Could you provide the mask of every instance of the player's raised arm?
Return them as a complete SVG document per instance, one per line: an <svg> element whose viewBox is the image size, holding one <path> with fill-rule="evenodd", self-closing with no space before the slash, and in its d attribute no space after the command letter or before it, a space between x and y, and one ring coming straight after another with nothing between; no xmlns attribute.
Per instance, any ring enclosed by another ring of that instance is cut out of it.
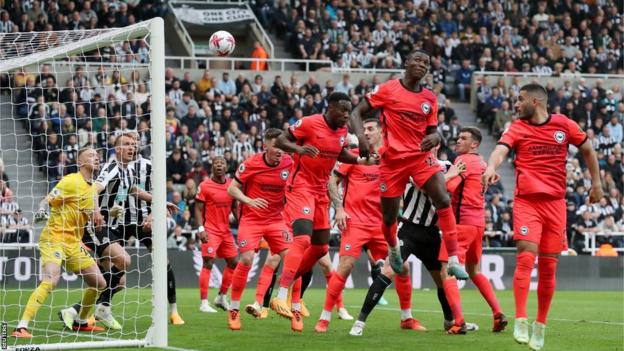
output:
<svg viewBox="0 0 624 351"><path fill-rule="evenodd" d="M603 193L600 175L600 171L598 163L596 154L592 147L591 143L586 140L580 145L579 150L583 156L591 175L592 180L592 184L589 196L592 203L596 203L603 197Z"/></svg>
<svg viewBox="0 0 624 351"><path fill-rule="evenodd" d="M359 143L358 142L360 154L361 158L362 157L368 158L370 154L368 141L364 134L364 128L363 123L366 115L373 110L370 104L367 99L362 99L362 101L353 109L349 120L351 129L356 135L358 139Z"/></svg>
<svg viewBox="0 0 624 351"><path fill-rule="evenodd" d="M498 174L496 174L496 169L500 166L507 156L510 150L508 146L502 144L498 144L492 152L488 161L488 165L482 177L482 183L485 185L490 185L496 183L500 178Z"/></svg>

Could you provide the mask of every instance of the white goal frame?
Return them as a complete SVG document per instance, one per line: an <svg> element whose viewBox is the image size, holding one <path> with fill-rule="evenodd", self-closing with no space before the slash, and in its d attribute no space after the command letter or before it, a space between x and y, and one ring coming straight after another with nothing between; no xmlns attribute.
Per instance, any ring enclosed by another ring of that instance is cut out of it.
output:
<svg viewBox="0 0 624 351"><path fill-rule="evenodd" d="M167 283L166 208L166 179L165 112L165 76L164 22L162 18L156 18L126 27L113 29L92 37L21 57L12 58L0 61L0 72L10 72L57 58L66 57L108 46L115 41L123 41L149 35L150 57L149 67L151 82L152 110L151 116L152 182L153 243L152 262L152 323L144 339L126 339L49 344L33 344L9 346L9 350L22 349L57 350L121 347L168 347Z"/></svg>

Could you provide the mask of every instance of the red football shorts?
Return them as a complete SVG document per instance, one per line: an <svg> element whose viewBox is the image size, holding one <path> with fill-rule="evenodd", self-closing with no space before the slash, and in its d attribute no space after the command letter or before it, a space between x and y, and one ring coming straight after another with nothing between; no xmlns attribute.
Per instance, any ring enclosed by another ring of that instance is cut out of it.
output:
<svg viewBox="0 0 624 351"><path fill-rule="evenodd" d="M418 188L422 189L425 183L435 174L442 171L441 167L433 154L429 152L424 152L410 155L404 158L388 161L382 156L380 164L381 196L390 198L395 197L399 197L404 193L406 184L410 181L410 176Z"/></svg>
<svg viewBox="0 0 624 351"><path fill-rule="evenodd" d="M242 220L238 229L238 237L239 249L241 253L251 250L257 251L261 248L260 245L263 238L267 242L272 254L277 254L288 248L292 242L292 239L284 223L281 220L271 224L254 224L253 222Z"/></svg>
<svg viewBox="0 0 624 351"><path fill-rule="evenodd" d="M388 254L388 246L379 225L374 226L368 225L356 225L347 223L347 228L342 232L339 256L351 256L357 258L359 257L363 246L366 245L371 252L372 257L375 261L385 259Z"/></svg>
<svg viewBox="0 0 624 351"><path fill-rule="evenodd" d="M208 240L206 243L202 243L201 246L202 257L216 258L214 257L223 258L236 257L238 253L237 247L234 241L234 239L231 233L227 232L228 233L215 234L207 233Z"/></svg>
<svg viewBox="0 0 624 351"><path fill-rule="evenodd" d="M462 264L469 263L479 263L482 255L482 240L484 231L484 227L469 225L464 225L456 224L457 232L458 249L457 253L458 259ZM448 254L443 240L442 239L440 251L438 258L440 262L448 262Z"/></svg>
<svg viewBox="0 0 624 351"><path fill-rule="evenodd" d="M513 213L514 240L526 240L535 243L539 246L539 253L552 254L558 254L567 249L566 222L566 203L565 199L556 199L531 196L532 197L516 197L514 202Z"/></svg>
<svg viewBox="0 0 624 351"><path fill-rule="evenodd" d="M284 210L286 215L287 220L290 226L296 219L306 219L313 222L313 230L322 230L330 228L329 217L329 198L327 193L321 194L305 189L301 189L293 188L292 190L286 192L286 202Z"/></svg>

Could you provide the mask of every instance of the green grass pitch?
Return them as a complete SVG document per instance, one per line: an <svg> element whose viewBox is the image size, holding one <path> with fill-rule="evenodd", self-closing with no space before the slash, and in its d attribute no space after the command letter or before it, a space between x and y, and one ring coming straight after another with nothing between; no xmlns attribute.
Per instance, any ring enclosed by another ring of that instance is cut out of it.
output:
<svg viewBox="0 0 624 351"><path fill-rule="evenodd" d="M326 290L312 289L306 293L305 300L313 316L305 319L305 328L303 334L294 334L290 329L290 322L271 313L268 319L256 320L242 312L242 331L234 332L227 329L227 315L224 311L214 314L199 313L198 289L178 289L178 308L186 323L183 327L169 327L169 345L175 348L194 350L281 350L295 349L302 350L458 350L463 351L480 350L528 350L527 346L518 345L513 341L511 324L505 332L498 334L490 333L491 323L489 308L476 290L462 290L462 303L467 321L478 323L480 330L464 336L445 335L442 326L443 321L435 291L413 290L413 315L429 329L427 333L399 330L398 301L394 289L389 289L385 295L391 304L377 307L368 319L364 337L352 337L347 334L353 322L338 320L335 313L328 333L322 335L314 333L313 328L320 311ZM622 292L580 292L560 291L555 293L546 335L546 350L624 350L624 296ZM76 301L79 297L77 291L68 297L65 291L57 291L51 297L52 307L43 307L39 312L34 327L35 343L50 341L60 342L83 341L89 340L71 332L63 331L61 323L56 316L56 311L68 301ZM149 324L149 291L127 290L125 300L134 302L122 306L120 297L116 295L114 311L119 319L123 313L127 316L134 316L137 312L140 317L136 323L129 320L123 321L125 332L136 330L144 332ZM2 317L11 330L18 317L18 303L25 304L29 293L16 294L4 292L0 294L3 309ZM366 290L345 290L344 301L351 314L357 317ZM512 291L498 291L497 295L506 314L512 323L514 309ZM536 293L531 291L528 309L534 319L536 308ZM254 289L247 289L242 301L243 306L252 301ZM120 333L109 333L98 337L120 338ZM216 289L210 289L211 299L215 297ZM15 340L9 339L10 346Z"/></svg>

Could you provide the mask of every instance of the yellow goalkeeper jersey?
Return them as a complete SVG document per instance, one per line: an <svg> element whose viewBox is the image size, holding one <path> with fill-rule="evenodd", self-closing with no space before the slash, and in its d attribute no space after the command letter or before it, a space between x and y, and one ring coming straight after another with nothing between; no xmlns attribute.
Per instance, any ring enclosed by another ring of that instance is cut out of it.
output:
<svg viewBox="0 0 624 351"><path fill-rule="evenodd" d="M49 218L46 225L42 231L41 240L51 241L58 240L68 243L74 242L79 243L82 238L85 228L89 223L96 203L97 189L94 183L90 184L83 178L82 174L78 172L64 176L61 180L48 195L47 199L51 209Z"/></svg>

